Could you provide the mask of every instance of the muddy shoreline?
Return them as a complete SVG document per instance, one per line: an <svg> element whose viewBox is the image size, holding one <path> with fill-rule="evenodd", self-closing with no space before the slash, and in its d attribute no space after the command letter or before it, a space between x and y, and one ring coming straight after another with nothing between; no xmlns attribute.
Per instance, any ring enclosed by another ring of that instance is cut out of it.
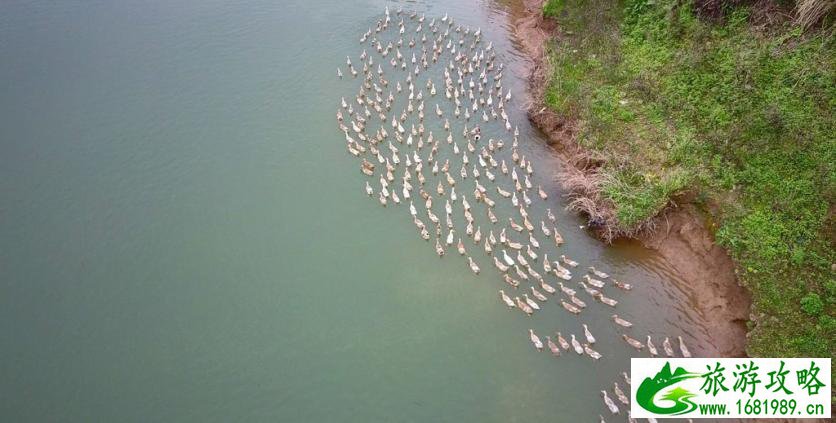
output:
<svg viewBox="0 0 836 423"><path fill-rule="evenodd" d="M641 233L633 237L646 247L652 249L665 258L693 290L698 310L705 320L710 330L712 345L706 345L695 353L705 356L723 356L736 357L745 356L747 328L751 303L751 294L737 282L734 264L725 250L715 244L704 217L695 207L684 201L683 205L671 207L655 219L657 230L651 233ZM544 133L563 161L566 172L576 172L582 176L593 177L594 167L588 167L589 161L594 159L576 143L574 124L558 116L545 107L542 99L548 80L548 64L545 54L545 44L552 36L560 36L557 22L542 19L542 0L520 0L521 6L512 13L512 24L516 37L531 61L529 80L530 107L527 114L532 123Z"/></svg>

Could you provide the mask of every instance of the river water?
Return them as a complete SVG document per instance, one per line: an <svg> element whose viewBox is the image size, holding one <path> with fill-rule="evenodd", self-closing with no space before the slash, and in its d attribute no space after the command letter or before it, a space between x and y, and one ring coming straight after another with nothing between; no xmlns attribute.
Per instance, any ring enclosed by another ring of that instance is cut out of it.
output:
<svg viewBox="0 0 836 423"><path fill-rule="evenodd" d="M502 306L496 292L503 287L497 271L484 258L477 277L452 250L442 260L417 235L404 209L383 208L363 193L364 178L333 120L340 99L357 91L336 77L335 68L360 53L359 36L381 16L386 1L271 1L265 0L77 1L11 0L0 3L0 340L0 418L4 421L348 421L594 421L607 412L597 392L619 381L635 352L619 338L608 308L596 303L577 318L551 302L531 318ZM514 4L483 0L431 0L400 3L431 17L450 13L459 23L481 28L508 68L504 83L516 93L509 112L520 127L520 149L532 162L551 198L532 207L540 215L551 206L566 243L558 252L608 272L636 287L618 295L617 313L637 325L627 333L639 338L683 335L693 352L711 351L701 319L691 308L690 292L661 258L635 245L604 246L578 227L584 222L566 212L554 175L561 165L521 112L527 66L510 33L509 13ZM583 335L580 323L588 323L605 358L597 362L567 352L559 359L532 349L526 331Z"/></svg>

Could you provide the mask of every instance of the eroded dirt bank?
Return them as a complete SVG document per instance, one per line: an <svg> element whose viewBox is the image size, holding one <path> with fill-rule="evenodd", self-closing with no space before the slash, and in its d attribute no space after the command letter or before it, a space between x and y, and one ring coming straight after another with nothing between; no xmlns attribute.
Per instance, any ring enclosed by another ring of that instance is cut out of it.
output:
<svg viewBox="0 0 836 423"><path fill-rule="evenodd" d="M713 345L706 345L700 350L695 348L697 354L708 356L744 356L751 298L749 292L739 284L736 277L734 264L724 249L716 245L701 213L692 206L686 203L677 207L672 207L656 220L656 232L640 234L635 236L643 245L656 251L668 261L693 290L698 311L705 319L709 327ZM590 167L590 160L595 160L576 143L574 124L559 117L544 106L542 99L548 79L548 65L545 54L546 43L553 36L560 36L557 22L542 19L542 0L521 0L512 12L516 37L531 59L529 119L544 132L565 163L566 170L583 176L594 177L594 166Z"/></svg>

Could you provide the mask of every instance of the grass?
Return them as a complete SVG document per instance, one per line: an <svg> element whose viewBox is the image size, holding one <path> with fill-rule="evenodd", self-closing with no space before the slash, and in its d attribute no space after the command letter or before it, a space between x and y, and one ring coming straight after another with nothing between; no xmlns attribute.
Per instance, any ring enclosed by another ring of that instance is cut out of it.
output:
<svg viewBox="0 0 836 423"><path fill-rule="evenodd" d="M546 0L543 5L543 15L548 18L554 18L558 17L563 6L563 0Z"/></svg>
<svg viewBox="0 0 836 423"><path fill-rule="evenodd" d="M752 291L754 320L747 348L752 356L804 356L831 357L836 355L836 291L833 216L836 187L836 121L836 55L831 28L805 32L800 25L789 22L762 28L751 23L753 11L743 6L729 10L721 22L707 22L697 17L687 0L626 0L611 2L576 0L549 1L544 5L544 15L557 20L561 33L550 46L551 78L545 94L546 105L577 126L577 143L601 157L597 181L601 199L613 209L609 223L626 235L649 223L677 197L687 192L703 210L712 215L717 243L727 248L738 267L740 280Z"/></svg>

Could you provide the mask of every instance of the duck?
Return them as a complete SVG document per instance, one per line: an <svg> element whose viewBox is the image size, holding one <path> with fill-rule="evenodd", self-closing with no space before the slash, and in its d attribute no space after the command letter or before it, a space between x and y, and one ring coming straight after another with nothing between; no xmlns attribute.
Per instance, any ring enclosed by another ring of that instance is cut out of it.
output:
<svg viewBox="0 0 836 423"><path fill-rule="evenodd" d="M366 193L368 196L372 196L374 191L368 181L366 181L365 185L365 189Z"/></svg>
<svg viewBox="0 0 836 423"><path fill-rule="evenodd" d="M478 266L471 257L468 257L468 263L470 268L474 273L478 275L480 273L480 269Z"/></svg>
<svg viewBox="0 0 836 423"><path fill-rule="evenodd" d="M574 305L575 304L578 307L582 308L586 308L586 303L581 300L575 296L570 296L570 299Z"/></svg>
<svg viewBox="0 0 836 423"><path fill-rule="evenodd" d="M560 331L556 332L556 336L559 344L563 349L568 351L570 349L570 345L562 335Z"/></svg>
<svg viewBox="0 0 836 423"><path fill-rule="evenodd" d="M540 310L540 307L538 303L528 297L527 293L524 293L523 296L525 301L532 309L536 310Z"/></svg>
<svg viewBox="0 0 836 423"><path fill-rule="evenodd" d="M644 346L641 342L633 338L632 338L625 334L622 334L622 338L632 347L638 350L641 350Z"/></svg>
<svg viewBox="0 0 836 423"><path fill-rule="evenodd" d="M596 341L594 337L589 330L587 325L586 324L582 324L584 331L585 336L589 344L594 344Z"/></svg>
<svg viewBox="0 0 836 423"><path fill-rule="evenodd" d="M579 284L588 294L594 298L596 298L602 295L601 292L593 288L588 287L585 283L581 282L579 282Z"/></svg>
<svg viewBox="0 0 836 423"><path fill-rule="evenodd" d="M611 280L615 286L620 289L625 290L630 290L632 289L632 285L620 281L616 279Z"/></svg>
<svg viewBox="0 0 836 423"><path fill-rule="evenodd" d="M566 302L562 300L560 302L564 309L565 309L571 313L576 314L580 314L581 310L575 306Z"/></svg>
<svg viewBox="0 0 836 423"><path fill-rule="evenodd" d="M539 280L541 288L542 289L546 292L550 294L554 294L556 292L555 288L547 283L541 278Z"/></svg>
<svg viewBox="0 0 836 423"><path fill-rule="evenodd" d="M602 294L597 297L599 301L611 307L615 307L618 303L618 301L607 297Z"/></svg>
<svg viewBox="0 0 836 423"><path fill-rule="evenodd" d="M664 337L666 338L663 341L663 349L668 357L672 357L674 356L674 352L671 346L670 341L668 337Z"/></svg>
<svg viewBox="0 0 836 423"><path fill-rule="evenodd" d="M684 358L691 358L691 354L690 352L685 345L682 337L678 336L680 350Z"/></svg>
<svg viewBox="0 0 836 423"><path fill-rule="evenodd" d="M446 238L446 243L448 246L452 245L454 241L455 232L452 228L448 233L448 234Z"/></svg>
<svg viewBox="0 0 836 423"><path fill-rule="evenodd" d="M461 238L459 238L458 241L457 245L457 249L460 255L465 255L466 253L465 247L463 242Z"/></svg>
<svg viewBox="0 0 836 423"><path fill-rule="evenodd" d="M547 344L548 347L551 352L555 357L559 357L560 355L560 349L557 344L554 343L550 336L546 336Z"/></svg>
<svg viewBox="0 0 836 423"><path fill-rule="evenodd" d="M545 200L549 197L543 189L542 186L538 185L538 193L540 197L543 200Z"/></svg>
<svg viewBox="0 0 836 423"><path fill-rule="evenodd" d="M517 265L514 265L514 270L517 276L523 280L527 280L529 279L527 275L523 272L520 269Z"/></svg>
<svg viewBox="0 0 836 423"><path fill-rule="evenodd" d="M504 274L503 277L504 281L514 288L517 288L519 285L519 281L517 281L506 274Z"/></svg>
<svg viewBox="0 0 836 423"><path fill-rule="evenodd" d="M623 327L628 328L632 327L633 325L632 323L621 318L616 314L613 314L611 317L616 324Z"/></svg>
<svg viewBox="0 0 836 423"><path fill-rule="evenodd" d="M589 269L593 274L602 279L610 278L609 277L610 275L606 273L600 271L596 269L595 268L594 266L590 266Z"/></svg>
<svg viewBox="0 0 836 423"><path fill-rule="evenodd" d="M609 410L612 414L619 414L619 409L613 401L608 396L606 391L603 390L599 392L601 392L603 397L604 402Z"/></svg>
<svg viewBox="0 0 836 423"><path fill-rule="evenodd" d="M627 385L631 385L631 379L629 375L626 372L622 372L622 375Z"/></svg>
<svg viewBox="0 0 836 423"><path fill-rule="evenodd" d="M528 263L524 256L521 253L521 251L517 251L516 261L520 263L520 264L524 266L528 266Z"/></svg>
<svg viewBox="0 0 836 423"><path fill-rule="evenodd" d="M532 296L538 300L544 302L548 301L548 298L538 291L536 289L534 286L531 286L530 289L532 292Z"/></svg>
<svg viewBox="0 0 836 423"><path fill-rule="evenodd" d="M500 261L495 255L494 257L494 263L497 268L502 272L507 272L510 268L511 267L507 266Z"/></svg>
<svg viewBox="0 0 836 423"><path fill-rule="evenodd" d="M560 247L564 242L564 240L562 236L557 230L554 226L552 229L554 236L555 246Z"/></svg>
<svg viewBox="0 0 836 423"><path fill-rule="evenodd" d="M658 356L658 351L655 346L652 342L650 335L647 335L646 341L646 345L650 354L654 357Z"/></svg>
<svg viewBox="0 0 836 423"><path fill-rule="evenodd" d="M501 300L510 308L514 308L515 306L514 302L513 301L504 291L505 290L499 290Z"/></svg>
<svg viewBox="0 0 836 423"><path fill-rule="evenodd" d="M509 266L514 266L515 264L514 260L510 257L505 249L503 249L502 252L504 262Z"/></svg>
<svg viewBox="0 0 836 423"><path fill-rule="evenodd" d="M515 297L515 302L518 308L521 310L529 316L533 314L534 310L520 299L519 297Z"/></svg>
<svg viewBox="0 0 836 423"><path fill-rule="evenodd" d="M556 222L556 218L555 216L552 212L550 208L547 208L546 213L547 219L554 223Z"/></svg>
<svg viewBox="0 0 836 423"><path fill-rule="evenodd" d="M430 239L430 235L428 231L426 230L427 229L422 227L421 230L421 237L426 241L428 241Z"/></svg>
<svg viewBox="0 0 836 423"><path fill-rule="evenodd" d="M529 333L530 339L535 348L539 351L543 351L543 345L540 339L539 338L532 329L529 329Z"/></svg>
<svg viewBox="0 0 836 423"><path fill-rule="evenodd" d="M442 257L443 256L445 252L440 242L439 238L437 238L436 241L436 247L435 245L436 253L437 253L439 257Z"/></svg>
<svg viewBox="0 0 836 423"><path fill-rule="evenodd" d="M614 382L614 392L619 400L621 402L625 405L629 405L629 401L627 397L623 391L619 387L617 382Z"/></svg>
<svg viewBox="0 0 836 423"><path fill-rule="evenodd" d="M527 254L531 259L536 261L538 259L538 255L532 250L531 245L526 245L526 250Z"/></svg>
<svg viewBox="0 0 836 423"><path fill-rule="evenodd" d="M536 248L540 248L539 242L535 239L531 233L529 233L529 242L531 245L532 246Z"/></svg>
<svg viewBox="0 0 836 423"><path fill-rule="evenodd" d="M562 282L558 282L558 285L562 292L571 297L576 295L576 291L573 289L564 286Z"/></svg>
<svg viewBox="0 0 836 423"><path fill-rule="evenodd" d="M551 236L551 230L546 226L544 221L541 221L540 224L541 231L543 232L544 236L548 237L547 238Z"/></svg>
<svg viewBox="0 0 836 423"><path fill-rule="evenodd" d="M508 218L509 223L512 229L518 232L522 232L524 229L523 227L518 224L514 222L512 218Z"/></svg>
<svg viewBox="0 0 836 423"><path fill-rule="evenodd" d="M588 343L584 343L583 346L584 352L590 357L595 360L598 360L603 357L600 353L591 348L591 347Z"/></svg>
<svg viewBox="0 0 836 423"><path fill-rule="evenodd" d="M588 284L597 288L602 288L605 286L604 282L590 277L589 275L585 275L582 277L586 280Z"/></svg>
<svg viewBox="0 0 836 423"><path fill-rule="evenodd" d="M549 273L553 272L552 271L552 268L550 262L549 264L548 253L544 254L543 267L544 272Z"/></svg>
<svg viewBox="0 0 836 423"><path fill-rule="evenodd" d="M560 257L564 264L568 265L572 267L577 267L579 263L568 258L564 255L561 255Z"/></svg>
<svg viewBox="0 0 836 423"><path fill-rule="evenodd" d="M579 355L583 355L584 353L583 347L581 346L580 342L576 339L574 334L571 334L571 344L575 352Z"/></svg>
<svg viewBox="0 0 836 423"><path fill-rule="evenodd" d="M529 218L525 217L523 219L523 226L530 232L534 230L534 227L528 219ZM539 248L539 243L538 246L537 248Z"/></svg>

